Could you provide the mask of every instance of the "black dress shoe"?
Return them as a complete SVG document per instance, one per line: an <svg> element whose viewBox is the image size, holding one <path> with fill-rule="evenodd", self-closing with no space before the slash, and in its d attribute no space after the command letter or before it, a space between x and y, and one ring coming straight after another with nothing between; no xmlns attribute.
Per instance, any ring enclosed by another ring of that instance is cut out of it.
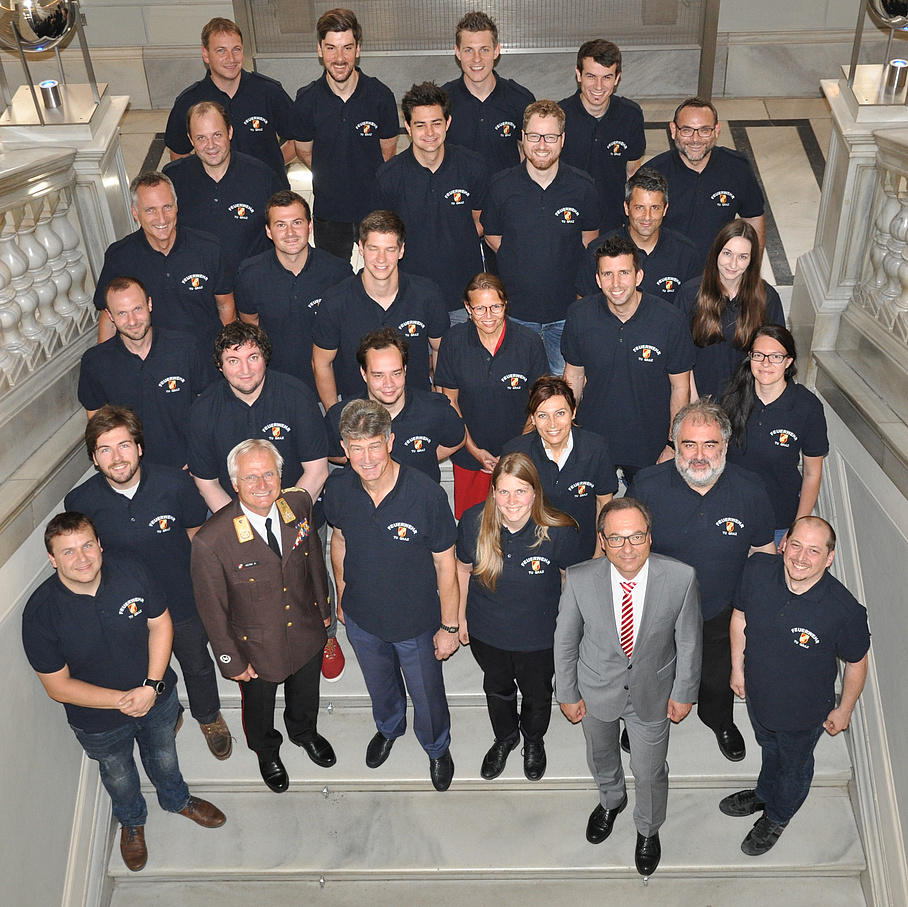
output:
<svg viewBox="0 0 908 907"><path fill-rule="evenodd" d="M482 761L480 773L482 778L486 780L492 780L496 778L503 772L509 755L517 746L519 742L519 737L511 743L502 743L496 739Z"/></svg>
<svg viewBox="0 0 908 907"><path fill-rule="evenodd" d="M626 727L622 731L620 738L620 747L625 753L630 754L630 747L628 733Z"/></svg>
<svg viewBox="0 0 908 907"><path fill-rule="evenodd" d="M635 852L635 862L638 873L644 876L652 875L658 867L661 857L661 846L658 832L648 837L641 835L638 831Z"/></svg>
<svg viewBox="0 0 908 907"><path fill-rule="evenodd" d="M259 766L262 778L271 791L278 793L286 792L289 786L289 777L285 768L279 756L276 752L273 757L259 758Z"/></svg>
<svg viewBox="0 0 908 907"><path fill-rule="evenodd" d="M599 844L608 838L612 831L616 816L626 808L628 801L626 792L623 799L617 807L611 808L605 808L600 804L594 809L589 818L586 831L586 839L593 844Z"/></svg>
<svg viewBox="0 0 908 907"><path fill-rule="evenodd" d="M450 786L452 782L454 773L454 763L449 750L438 758L430 758L430 777L433 785L436 790L442 792L447 790Z"/></svg>
<svg viewBox="0 0 908 907"><path fill-rule="evenodd" d="M385 738L379 731L374 736L370 741L367 747L365 760L367 767L374 769L382 765L387 759L390 753L394 743L394 739Z"/></svg>
<svg viewBox="0 0 908 907"><path fill-rule="evenodd" d="M326 739L316 732L310 741L292 741L298 746L302 748L309 756L314 763L325 768L333 766L336 762L336 756L332 746Z"/></svg>
<svg viewBox="0 0 908 907"><path fill-rule="evenodd" d="M547 760L543 741L540 741L535 743L525 742L523 751L524 773L527 780L534 781L540 780L544 775L547 765Z"/></svg>
<svg viewBox="0 0 908 907"><path fill-rule="evenodd" d="M716 736L720 751L729 761L738 762L744 760L746 751L744 739L737 727L733 724L728 729L716 732Z"/></svg>

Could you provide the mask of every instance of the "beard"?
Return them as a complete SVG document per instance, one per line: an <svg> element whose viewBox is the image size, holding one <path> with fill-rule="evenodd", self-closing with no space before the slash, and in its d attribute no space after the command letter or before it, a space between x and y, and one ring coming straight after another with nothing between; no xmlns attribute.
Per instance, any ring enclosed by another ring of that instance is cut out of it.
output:
<svg viewBox="0 0 908 907"><path fill-rule="evenodd" d="M722 474L726 465L726 459L725 455L716 463L706 460L693 459L689 460L683 460L677 451L675 457L675 464L678 471L688 484L693 487L711 486ZM705 464L709 467L704 470L693 470L695 464L701 466Z"/></svg>

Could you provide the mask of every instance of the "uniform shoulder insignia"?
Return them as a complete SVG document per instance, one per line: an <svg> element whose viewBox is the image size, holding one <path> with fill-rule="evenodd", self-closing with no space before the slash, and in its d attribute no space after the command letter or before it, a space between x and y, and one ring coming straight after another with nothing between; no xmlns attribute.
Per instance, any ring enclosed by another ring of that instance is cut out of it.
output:
<svg viewBox="0 0 908 907"><path fill-rule="evenodd" d="M253 540L254 534L248 519L245 515L234 518L233 522L237 537L240 543L244 543Z"/></svg>
<svg viewBox="0 0 908 907"><path fill-rule="evenodd" d="M292 486L290 487L282 489L282 494L292 492L302 492L306 489L296 486Z"/></svg>
<svg viewBox="0 0 908 907"><path fill-rule="evenodd" d="M277 499L276 504L283 520L286 523L291 523L296 521L296 517L289 505L283 497Z"/></svg>

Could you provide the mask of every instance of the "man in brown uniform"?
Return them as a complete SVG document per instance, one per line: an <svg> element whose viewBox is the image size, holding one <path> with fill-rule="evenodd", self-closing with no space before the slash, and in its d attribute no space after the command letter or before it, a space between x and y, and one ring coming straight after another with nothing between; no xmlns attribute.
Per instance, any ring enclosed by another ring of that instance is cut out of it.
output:
<svg viewBox="0 0 908 907"><path fill-rule="evenodd" d="M330 615L326 571L308 492L294 488L281 491L283 459L271 441L252 439L239 443L228 455L228 471L238 497L211 517L193 539L191 572L197 605L223 676L240 683L244 727L249 748L257 753L261 774L268 788L278 793L288 790L289 777L278 753L283 737L274 727L274 704L278 685L284 683L285 703L284 720L291 742L303 748L317 765L328 768L337 761L332 746L316 730L321 662Z"/></svg>

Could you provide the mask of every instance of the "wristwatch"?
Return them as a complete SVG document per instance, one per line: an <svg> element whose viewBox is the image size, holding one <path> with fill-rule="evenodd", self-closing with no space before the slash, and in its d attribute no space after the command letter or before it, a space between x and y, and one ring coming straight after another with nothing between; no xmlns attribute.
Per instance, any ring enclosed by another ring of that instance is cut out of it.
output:
<svg viewBox="0 0 908 907"><path fill-rule="evenodd" d="M155 680L148 678L143 681L143 686L151 687L158 696L164 693L166 689L166 683L162 680Z"/></svg>
<svg viewBox="0 0 908 907"><path fill-rule="evenodd" d="M455 634L459 632L459 625L455 626L452 626L441 624L440 627L443 630L451 634Z"/></svg>

